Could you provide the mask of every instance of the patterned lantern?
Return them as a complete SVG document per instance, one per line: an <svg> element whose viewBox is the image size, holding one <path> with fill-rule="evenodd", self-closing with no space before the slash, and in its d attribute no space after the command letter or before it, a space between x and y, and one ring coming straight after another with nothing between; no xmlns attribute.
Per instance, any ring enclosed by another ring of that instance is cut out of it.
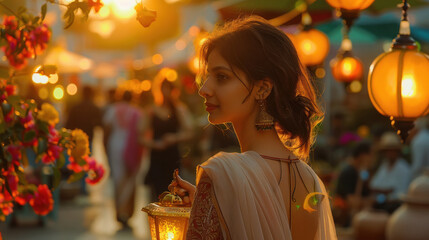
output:
<svg viewBox="0 0 429 240"><path fill-rule="evenodd" d="M429 56L419 51L416 42L410 37L410 28L406 12L408 8L407 0L403 2L403 14L398 37L394 39L390 51L382 54L375 59L371 65L369 70L368 85L368 90L370 98L375 108L383 115L391 117L393 127L397 130L403 141L407 138L409 129L413 128L413 121L417 118L425 115L429 113L429 93L428 95L429 83L427 76L429 65Z"/></svg>
<svg viewBox="0 0 429 240"><path fill-rule="evenodd" d="M149 218L150 230L152 239L161 240L181 240L185 239L188 226L188 222L190 215L191 207L183 203L181 198L179 196L171 194L170 192L164 192L160 197L161 201L156 203L151 203L147 206L141 210L147 213Z"/></svg>

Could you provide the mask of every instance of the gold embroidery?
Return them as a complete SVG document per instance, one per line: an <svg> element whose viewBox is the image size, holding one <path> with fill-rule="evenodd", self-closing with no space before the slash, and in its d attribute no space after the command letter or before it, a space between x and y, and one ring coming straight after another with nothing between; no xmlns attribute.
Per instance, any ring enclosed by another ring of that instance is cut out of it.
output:
<svg viewBox="0 0 429 240"><path fill-rule="evenodd" d="M198 239L219 240L223 240L222 230L217 211L213 199L212 191L213 193L212 183L210 179L207 175L203 174L198 184L194 201L189 222L189 226L187 234L187 239Z"/></svg>

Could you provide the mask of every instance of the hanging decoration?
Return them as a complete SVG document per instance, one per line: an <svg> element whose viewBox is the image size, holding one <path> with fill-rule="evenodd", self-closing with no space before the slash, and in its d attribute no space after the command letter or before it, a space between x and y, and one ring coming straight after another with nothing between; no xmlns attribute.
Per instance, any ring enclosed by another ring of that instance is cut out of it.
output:
<svg viewBox="0 0 429 240"><path fill-rule="evenodd" d="M416 118L429 114L429 96L428 92L429 86L429 82L427 78L427 72L429 68L429 56L419 51L417 44L411 36L410 26L407 11L409 7L407 0L404 0L401 6L402 10L402 17L398 36L393 41L389 51L378 56L370 66L368 80L368 91L371 101L376 109L383 115L390 117L392 126L397 130L397 134L400 135L403 142L407 139L408 131L413 127L413 123Z"/></svg>

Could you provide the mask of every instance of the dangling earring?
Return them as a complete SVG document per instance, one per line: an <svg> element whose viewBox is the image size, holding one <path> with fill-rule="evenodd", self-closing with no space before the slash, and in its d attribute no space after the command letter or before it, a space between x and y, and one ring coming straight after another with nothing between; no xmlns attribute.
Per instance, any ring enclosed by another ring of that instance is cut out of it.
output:
<svg viewBox="0 0 429 240"><path fill-rule="evenodd" d="M266 101L263 99L257 99L258 104L260 108L260 110L255 122L255 126L257 130L270 130L274 128L274 119L266 110Z"/></svg>

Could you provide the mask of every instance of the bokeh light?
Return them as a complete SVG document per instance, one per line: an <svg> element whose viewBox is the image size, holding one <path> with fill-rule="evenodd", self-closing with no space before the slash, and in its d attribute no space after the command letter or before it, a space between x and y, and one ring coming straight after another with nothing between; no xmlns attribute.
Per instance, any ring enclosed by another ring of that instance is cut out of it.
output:
<svg viewBox="0 0 429 240"><path fill-rule="evenodd" d="M72 96L76 94L78 89L76 84L72 83L71 83L67 85L66 90L68 94Z"/></svg>
<svg viewBox="0 0 429 240"><path fill-rule="evenodd" d="M32 81L37 84L47 84L49 80L48 76L40 74L41 73L33 73L32 77Z"/></svg>
<svg viewBox="0 0 429 240"><path fill-rule="evenodd" d="M57 100L61 100L64 96L64 88L60 85L58 85L54 88L53 93L53 97Z"/></svg>
<svg viewBox="0 0 429 240"><path fill-rule="evenodd" d="M185 41L181 39L180 39L176 41L175 45L176 49L180 51L186 48L186 44L187 45Z"/></svg>
<svg viewBox="0 0 429 240"><path fill-rule="evenodd" d="M43 98L43 100L48 98L49 96L49 92L47 88L45 87L43 87L39 89L38 91L38 95L42 100Z"/></svg>
<svg viewBox="0 0 429 240"><path fill-rule="evenodd" d="M53 84L57 83L59 79L58 74L51 74L48 79L48 82L52 84Z"/></svg>
<svg viewBox="0 0 429 240"><path fill-rule="evenodd" d="M149 91L151 89L152 85L150 80L143 80L140 84L142 91Z"/></svg>
<svg viewBox="0 0 429 240"><path fill-rule="evenodd" d="M163 61L163 56L160 54L156 54L152 56L152 62L157 65L161 64Z"/></svg>
<svg viewBox="0 0 429 240"><path fill-rule="evenodd" d="M167 71L166 69L165 76L165 77L167 80L172 82L177 80L178 75L177 71L176 71L173 69L168 69Z"/></svg>
<svg viewBox="0 0 429 240"><path fill-rule="evenodd" d="M325 69L323 68L317 68L315 72L316 77L320 79L325 77L326 73Z"/></svg>
<svg viewBox="0 0 429 240"><path fill-rule="evenodd" d="M200 30L200 28L196 26L191 26L189 29L189 34L194 37L195 37L199 34Z"/></svg>
<svg viewBox="0 0 429 240"><path fill-rule="evenodd" d="M360 81L356 80L354 81L352 81L349 86L350 91L353 93L357 93L361 91L362 89L362 83Z"/></svg>
<svg viewBox="0 0 429 240"><path fill-rule="evenodd" d="M137 3L135 0L113 0L111 4L111 7L113 10L114 15L119 18L126 19L131 18L134 14L135 16L135 10L134 8ZM108 4L107 2L106 5Z"/></svg>

